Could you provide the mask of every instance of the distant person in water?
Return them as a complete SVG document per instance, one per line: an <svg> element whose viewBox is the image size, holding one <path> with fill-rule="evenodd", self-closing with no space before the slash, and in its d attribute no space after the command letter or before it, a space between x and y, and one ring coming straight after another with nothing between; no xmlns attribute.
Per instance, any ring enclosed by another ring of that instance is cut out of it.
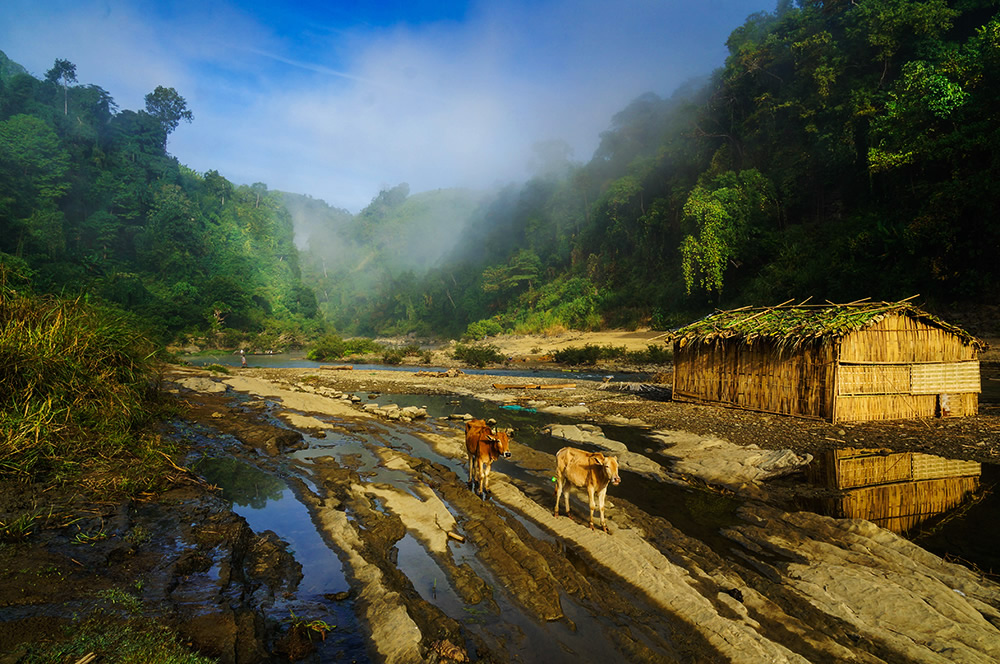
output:
<svg viewBox="0 0 1000 664"><path fill-rule="evenodd" d="M240 349L241 361L241 366L245 368L246 366L247 368L247 360L246 358L244 349Z"/></svg>

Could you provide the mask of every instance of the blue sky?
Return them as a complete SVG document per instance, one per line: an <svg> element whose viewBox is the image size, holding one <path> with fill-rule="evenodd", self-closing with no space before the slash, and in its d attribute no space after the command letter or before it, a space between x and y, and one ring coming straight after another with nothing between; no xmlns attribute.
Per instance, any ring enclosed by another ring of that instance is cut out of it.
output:
<svg viewBox="0 0 1000 664"><path fill-rule="evenodd" d="M775 0L561 0L470 2L393 1L389 2L279 2L64 0L3 0L0 4L0 50L41 78L58 57L76 63L78 83L99 85L110 93L121 109L142 109L145 95L159 85L174 87L187 101L195 122L181 125L170 138L168 149L182 163L202 173L214 168L236 184L266 183L270 188L306 194L357 213L382 189L407 181L414 192L457 186L480 188L526 179L534 143L561 138L572 147L574 161L587 162L613 115L644 91L666 96L687 79L709 73L724 63L726 37L752 13L774 10Z"/></svg>

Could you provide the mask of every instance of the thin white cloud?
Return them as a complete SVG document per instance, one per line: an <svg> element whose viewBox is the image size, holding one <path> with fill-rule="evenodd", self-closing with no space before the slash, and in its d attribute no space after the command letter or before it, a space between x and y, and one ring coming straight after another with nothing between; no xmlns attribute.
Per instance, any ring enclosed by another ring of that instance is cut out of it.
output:
<svg viewBox="0 0 1000 664"><path fill-rule="evenodd" d="M691 76L708 73L723 62L725 37L751 12L769 7L773 0L642 1L550 0L539 2L480 2L469 7L464 19L376 28L338 14L319 15L303 4L294 14L264 15L245 3L129 2L122 0L7 0L0 4L0 49L41 77L56 57L75 62L80 83L94 83L108 90L122 108L141 109L144 95L159 85L176 87L196 116L193 125L182 124L170 138L169 150L182 162L202 172L214 168L239 185L262 181L272 188L308 194L357 212L383 187L408 181L412 192L453 186L482 187L523 177L534 142L550 139L565 139L579 160L587 160L614 114L644 91L666 95ZM260 11L278 11L262 3Z"/></svg>

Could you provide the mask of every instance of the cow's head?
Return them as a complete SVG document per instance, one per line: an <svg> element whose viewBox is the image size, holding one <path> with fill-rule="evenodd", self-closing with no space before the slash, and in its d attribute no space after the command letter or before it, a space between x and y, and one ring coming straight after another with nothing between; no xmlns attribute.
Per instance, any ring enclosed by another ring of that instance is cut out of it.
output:
<svg viewBox="0 0 1000 664"><path fill-rule="evenodd" d="M512 431L508 429L495 429L487 439L492 446L496 456L510 457L509 444L509 435Z"/></svg>
<svg viewBox="0 0 1000 664"><path fill-rule="evenodd" d="M592 455L592 463L602 467L609 481L617 486L620 482L620 478L618 472L618 462L617 457L611 456L606 456L599 452Z"/></svg>

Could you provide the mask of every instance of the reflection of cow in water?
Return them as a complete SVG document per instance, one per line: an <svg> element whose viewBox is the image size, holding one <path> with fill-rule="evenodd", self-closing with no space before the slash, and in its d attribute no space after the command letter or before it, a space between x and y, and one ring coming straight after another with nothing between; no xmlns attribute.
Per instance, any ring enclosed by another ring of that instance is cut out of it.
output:
<svg viewBox="0 0 1000 664"><path fill-rule="evenodd" d="M590 452L570 447L564 447L556 453L557 464L556 477L557 485L554 515L559 516L559 502L564 490L564 482L568 482L575 487L587 490L590 510L590 528L595 529L593 524L596 492L602 528L609 533L605 517L605 500L608 483L619 484L617 457L607 456L600 452ZM568 489L565 493L565 511L567 516L570 515Z"/></svg>
<svg viewBox="0 0 1000 664"><path fill-rule="evenodd" d="M486 499L488 490L488 479L493 461L501 457L510 457L509 444L509 435L507 430L493 429L483 420L473 419L466 423L466 445L469 463L469 485L481 498Z"/></svg>

